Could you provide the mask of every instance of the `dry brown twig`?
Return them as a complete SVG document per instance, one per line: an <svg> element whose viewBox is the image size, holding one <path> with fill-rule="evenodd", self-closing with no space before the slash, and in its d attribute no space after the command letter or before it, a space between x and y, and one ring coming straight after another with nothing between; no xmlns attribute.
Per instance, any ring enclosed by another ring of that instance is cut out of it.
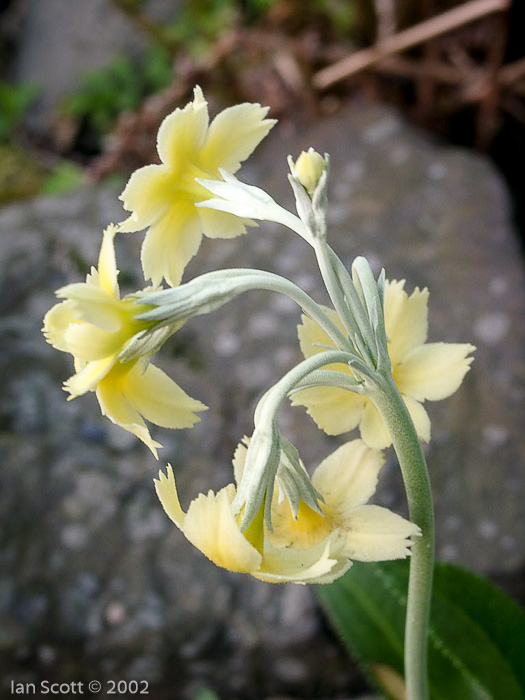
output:
<svg viewBox="0 0 525 700"><path fill-rule="evenodd" d="M496 12L502 12L508 10L510 6L510 0L470 0L472 1L430 19L426 20L381 41L375 45L357 52L340 61L317 72L313 77L313 85L319 89L324 89L338 82L374 65L383 59L443 35Z"/></svg>

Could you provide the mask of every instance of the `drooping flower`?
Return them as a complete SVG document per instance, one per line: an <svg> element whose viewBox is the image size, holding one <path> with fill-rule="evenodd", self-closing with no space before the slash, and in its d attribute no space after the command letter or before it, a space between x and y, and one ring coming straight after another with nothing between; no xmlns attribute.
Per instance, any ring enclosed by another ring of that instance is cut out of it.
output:
<svg viewBox="0 0 525 700"><path fill-rule="evenodd" d="M120 298L114 246L115 226L110 225L104 232L97 269L93 268L84 283L71 284L57 290L57 297L65 299L49 310L44 319L43 332L47 340L54 348L73 355L76 373L64 383L64 389L70 394L69 400L95 390L102 412L113 422L136 435L157 455L156 449L162 445L153 440L143 418L163 427L174 428L192 427L199 420L195 413L206 409L205 405L189 396L162 371L148 362L148 358L138 358L125 362L119 362L119 355L136 333L149 327L148 323L138 320L136 316L152 307L138 304L132 295Z"/></svg>
<svg viewBox="0 0 525 700"><path fill-rule="evenodd" d="M403 558L410 553L411 537L419 535L419 528L385 508L366 504L376 488L378 474L383 462L382 454L365 446L361 440L355 440L340 447L320 464L313 476L312 481L324 500L321 515L302 502L295 518L289 500L276 490L272 503L272 532L267 527L261 512L243 533L240 528L241 514L235 514L232 505L237 487L231 483L216 494L211 490L192 501L186 513L181 509L172 469L168 464L167 475L161 471L155 483L157 494L165 511L190 542L216 564L231 571L247 573L265 582L330 583L350 568L352 560L373 561ZM234 455L234 471L238 482L244 466L246 448L241 442Z"/></svg>
<svg viewBox="0 0 525 700"><path fill-rule="evenodd" d="M428 326L428 290L416 288L410 296L404 289L405 281L386 281L384 302L386 334L389 340L388 347L394 380L403 398L414 423L419 438L424 441L430 441L430 419L422 404L426 400L440 400L451 396L459 387L473 360L470 355L475 349L474 345L439 342L427 344ZM331 435L337 435L359 427L362 439L372 448L383 449L391 444L391 438L378 411L370 398L338 387L314 387L293 394L292 404L306 406L307 411L321 429ZM325 350L326 346L333 347L333 343L314 321L304 317L298 330L301 349L306 358ZM333 321L343 330L343 325L335 311L326 309ZM352 374L350 369L342 364L326 368Z"/></svg>
<svg viewBox="0 0 525 700"><path fill-rule="evenodd" d="M142 264L145 277L157 285L164 279L172 286L179 285L185 266L198 250L203 234L212 238L232 238L244 233L251 220L239 218L231 214L205 208L196 209L195 204L210 198L210 192L194 179L221 180L219 168L229 173L236 172L274 125L275 120L265 119L268 109L257 104L247 103L225 109L209 124L207 104L200 88L194 89L194 100L182 109L177 109L165 118L160 127L157 139L157 148L161 163L140 168L132 174L121 196L124 208L133 214L119 226L120 231L133 232L148 228L142 249Z"/></svg>

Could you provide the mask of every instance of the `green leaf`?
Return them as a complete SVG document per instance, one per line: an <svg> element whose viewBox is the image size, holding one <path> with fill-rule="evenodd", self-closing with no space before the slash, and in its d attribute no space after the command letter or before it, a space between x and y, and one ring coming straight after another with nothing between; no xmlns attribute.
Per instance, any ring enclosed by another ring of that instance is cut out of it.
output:
<svg viewBox="0 0 525 700"><path fill-rule="evenodd" d="M490 581L451 564L436 564L429 643L429 683L431 700L525 700L525 612ZM396 685L403 672L403 645L409 561L380 563L358 563L342 578L330 585L317 587L317 594L331 622L350 652L389 698L403 697Z"/></svg>

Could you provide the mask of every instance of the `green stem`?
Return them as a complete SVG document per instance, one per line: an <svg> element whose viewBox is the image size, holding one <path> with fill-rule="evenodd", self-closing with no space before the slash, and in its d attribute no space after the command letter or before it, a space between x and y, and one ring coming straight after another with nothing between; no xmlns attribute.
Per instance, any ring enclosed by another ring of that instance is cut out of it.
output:
<svg viewBox="0 0 525 700"><path fill-rule="evenodd" d="M238 513L244 505L244 509L241 530L247 528L257 514L266 498L267 509L266 516L267 522L271 522L271 499L274 481L279 462L276 456L280 450L277 420L279 409L292 390L310 374L315 372L325 365L341 363L347 364L355 358L354 354L339 350L332 350L316 354L304 360L290 370L272 387L262 397L255 408L254 419L255 428L248 447L243 475L231 508Z"/></svg>
<svg viewBox="0 0 525 700"><path fill-rule="evenodd" d="M138 297L142 305L155 305L153 309L137 316L138 320L154 322L161 324L184 320L213 311L246 291L266 290L283 294L299 305L305 314L317 323L326 333L337 347L352 351L353 345L324 311L309 295L291 281L273 273L255 269L234 268L206 273L173 289L141 293Z"/></svg>
<svg viewBox="0 0 525 700"><path fill-rule="evenodd" d="M426 464L418 437L408 410L390 374L383 376L377 386L371 388L371 396L389 430L400 465L408 501L410 520L420 527L422 535L415 540L411 557L405 630L405 675L407 694L407 700L428 700L428 672L427 668L428 636L434 562L434 521L431 488Z"/></svg>

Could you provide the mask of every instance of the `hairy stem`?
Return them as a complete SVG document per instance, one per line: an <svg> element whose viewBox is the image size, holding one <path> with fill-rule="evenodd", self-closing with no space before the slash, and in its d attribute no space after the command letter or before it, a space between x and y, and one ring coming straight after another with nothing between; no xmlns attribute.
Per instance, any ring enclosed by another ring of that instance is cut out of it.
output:
<svg viewBox="0 0 525 700"><path fill-rule="evenodd" d="M412 549L405 628L405 677L407 693L407 700L428 700L428 636L434 563L434 521L431 488L425 459L411 417L391 375L383 375L377 386L371 390L371 396L389 430L401 469L408 501L410 520L419 526L422 534L415 541Z"/></svg>

